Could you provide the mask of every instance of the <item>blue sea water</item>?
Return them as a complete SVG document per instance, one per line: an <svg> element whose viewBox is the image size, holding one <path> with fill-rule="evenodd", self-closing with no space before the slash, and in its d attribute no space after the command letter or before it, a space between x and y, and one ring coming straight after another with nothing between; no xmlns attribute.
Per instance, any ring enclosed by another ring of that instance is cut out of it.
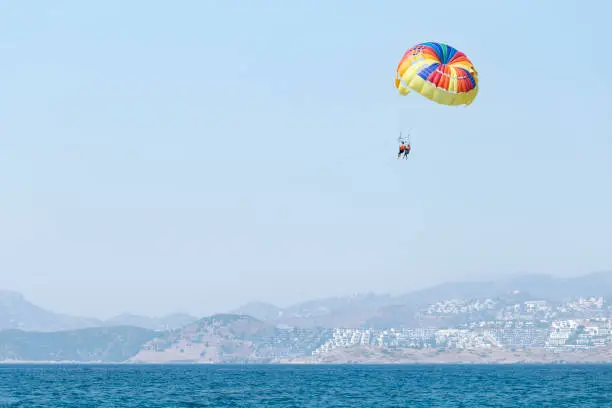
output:
<svg viewBox="0 0 612 408"><path fill-rule="evenodd" d="M475 366L471 365L349 366L258 366L252 365L186 366L75 365L57 366L0 366L0 407L141 407L145 408L168 407L355 407L411 407L612 407L612 366L600 365L541 365Z"/></svg>

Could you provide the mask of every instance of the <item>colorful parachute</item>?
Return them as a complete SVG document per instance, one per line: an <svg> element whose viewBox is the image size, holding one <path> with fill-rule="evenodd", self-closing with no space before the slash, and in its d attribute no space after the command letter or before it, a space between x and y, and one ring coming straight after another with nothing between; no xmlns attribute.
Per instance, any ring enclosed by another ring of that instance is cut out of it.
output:
<svg viewBox="0 0 612 408"><path fill-rule="evenodd" d="M398 64L395 81L395 85L401 95L405 95L413 90L433 101L445 105L468 105L472 103L478 92L478 74L471 62L465 54L446 44L434 42L425 42L408 49Z"/></svg>

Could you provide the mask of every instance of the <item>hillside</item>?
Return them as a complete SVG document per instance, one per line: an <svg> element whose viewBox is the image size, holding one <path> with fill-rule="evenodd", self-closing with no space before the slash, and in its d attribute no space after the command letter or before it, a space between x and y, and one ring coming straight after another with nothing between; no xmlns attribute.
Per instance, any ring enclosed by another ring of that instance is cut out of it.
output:
<svg viewBox="0 0 612 408"><path fill-rule="evenodd" d="M122 326L123 327L92 328L68 331L48 332L28 332L20 330L8 330L0 331L0 361L63 361L86 362L96 361L105 362L119 362L124 361L136 354L142 344L154 337L157 333L141 328Z"/></svg>
<svg viewBox="0 0 612 408"><path fill-rule="evenodd" d="M283 359L281 363L354 364L526 364L538 363L542 364L565 363L575 364L586 363L612 363L612 346L604 349L564 352L556 353L537 348L516 350L500 349L479 349L457 350L429 349L387 349L376 347L367 347L359 346L355 347L338 349L324 355L315 357L311 356L304 357L288 358Z"/></svg>
<svg viewBox="0 0 612 408"><path fill-rule="evenodd" d="M147 342L135 356L130 359L131 362L161 363L180 362L190 363L265 362L275 361L279 356L301 355L308 354L327 340L327 331L321 330L279 329L272 325L246 315L220 314L202 319L183 328L166 334Z"/></svg>

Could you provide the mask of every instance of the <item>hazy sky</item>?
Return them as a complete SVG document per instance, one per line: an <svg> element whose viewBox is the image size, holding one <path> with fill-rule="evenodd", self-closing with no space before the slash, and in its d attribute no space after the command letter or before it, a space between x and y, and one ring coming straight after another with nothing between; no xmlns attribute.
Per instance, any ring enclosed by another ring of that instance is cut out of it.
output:
<svg viewBox="0 0 612 408"><path fill-rule="evenodd" d="M0 288L22 291L28 299L54 311L105 317L124 311L154 315L181 310L201 315L226 310L251 300L265 300L282 306L306 299L362 291L400 293L444 281L530 272L570 275L612 269L612 85L609 18L612 3L600 1L439 1L429 4L407 1L104 1L3 2L0 17ZM444 41L467 53L479 72L481 92L468 108L440 106L416 94L400 97L392 84L396 66L406 48L423 41ZM397 135L402 126L413 128L413 151L408 161L396 161Z"/></svg>

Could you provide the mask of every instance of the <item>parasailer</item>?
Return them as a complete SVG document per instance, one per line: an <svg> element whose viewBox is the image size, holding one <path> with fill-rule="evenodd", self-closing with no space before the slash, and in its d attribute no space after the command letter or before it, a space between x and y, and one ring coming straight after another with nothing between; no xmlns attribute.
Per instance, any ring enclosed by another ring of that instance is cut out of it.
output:
<svg viewBox="0 0 612 408"><path fill-rule="evenodd" d="M403 153L404 159L407 159L411 149L410 139L405 140L400 133L400 137L398 139L399 144L400 142L399 151L397 156L398 160Z"/></svg>
<svg viewBox="0 0 612 408"><path fill-rule="evenodd" d="M469 58L462 52L447 44L436 42L426 42L415 45L407 50L400 61L396 70L395 85L400 95L406 95L412 91L420 94L430 100L442 105L454 106L463 105L470 105L474 100L478 92L478 73ZM398 159L403 151L405 159L411 150L410 141L406 145L402 139Z"/></svg>
<svg viewBox="0 0 612 408"><path fill-rule="evenodd" d="M407 159L407 157L411 149L411 148L410 144L405 144L403 141L400 145L398 155L398 160L403 153L405 159Z"/></svg>

